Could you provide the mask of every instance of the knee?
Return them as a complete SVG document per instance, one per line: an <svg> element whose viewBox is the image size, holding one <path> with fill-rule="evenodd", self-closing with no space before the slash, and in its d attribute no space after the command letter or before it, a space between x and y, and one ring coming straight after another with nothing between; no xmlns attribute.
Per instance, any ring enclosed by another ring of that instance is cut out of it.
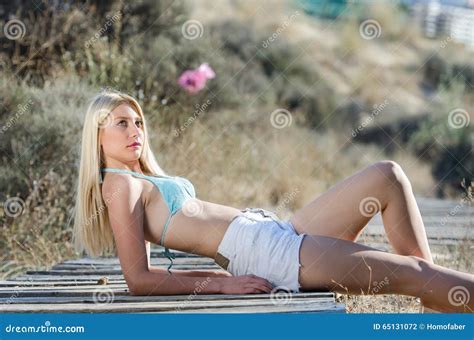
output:
<svg viewBox="0 0 474 340"><path fill-rule="evenodd" d="M399 186L410 186L410 182L409 182L408 178L402 168L397 162L390 160L383 160L377 162L373 164L373 167L376 168L377 172L381 177L384 182L390 187L394 185Z"/></svg>

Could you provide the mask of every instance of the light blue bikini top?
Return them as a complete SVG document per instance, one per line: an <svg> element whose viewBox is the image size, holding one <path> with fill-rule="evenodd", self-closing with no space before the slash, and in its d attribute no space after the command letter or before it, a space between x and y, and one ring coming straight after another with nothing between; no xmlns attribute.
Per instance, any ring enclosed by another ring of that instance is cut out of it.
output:
<svg viewBox="0 0 474 340"><path fill-rule="evenodd" d="M185 201L191 198L195 198L196 196L195 189L192 183L185 178L177 176L145 175L133 171L113 168L102 168L100 172L105 172L131 174L136 177L148 180L154 184L160 192L168 207L170 212L164 227L160 243L164 248L164 242L165 238L171 218L181 209ZM167 247L165 247L164 255L170 260L170 264L167 271L170 272L175 254L171 253ZM104 182L100 173L100 183Z"/></svg>

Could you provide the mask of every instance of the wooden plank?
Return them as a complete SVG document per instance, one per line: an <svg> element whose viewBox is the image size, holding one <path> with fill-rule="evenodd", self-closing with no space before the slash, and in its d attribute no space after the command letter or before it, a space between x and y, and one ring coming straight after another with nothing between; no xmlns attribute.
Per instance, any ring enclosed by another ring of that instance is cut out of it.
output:
<svg viewBox="0 0 474 340"><path fill-rule="evenodd" d="M324 304L319 304L315 303L310 305L284 306L271 306L267 305L261 306L221 306L201 308L192 308L188 307L180 309L168 309L164 310L151 306L143 306L139 310L126 306L122 306L115 308L86 308L78 309L73 306L68 308L57 309L47 308L32 308L29 310L17 309L11 309L8 311L0 311L3 313L99 313L185 313L246 313L299 313L345 313L345 309L344 305L332 303Z"/></svg>
<svg viewBox="0 0 474 340"><path fill-rule="evenodd" d="M35 287L58 287L56 286L72 287L90 285L87 281L72 281L67 281L0 281L0 291L4 290L20 288ZM109 285L126 284L125 280L115 280L117 281L112 281L107 284ZM97 286L96 282L92 285Z"/></svg>
<svg viewBox="0 0 474 340"><path fill-rule="evenodd" d="M163 255L164 249L158 246L154 247L152 246L150 251L150 255L151 259L162 259L169 260ZM183 258L205 258L209 259L211 258L200 256L202 255L188 253L175 250L170 251L175 255L176 259ZM118 257L111 256L113 257L85 257L78 259L84 262L105 261L118 261ZM67 260L63 263L68 263L76 261L76 259L72 260Z"/></svg>
<svg viewBox="0 0 474 340"><path fill-rule="evenodd" d="M34 297L78 297L76 296L85 297L83 296L89 297L96 291L101 291L108 292L117 296L130 296L127 286L117 286L105 288L104 286L88 286L84 288L73 288L73 289L62 287L55 289L51 288L37 289L26 289L10 291L0 291L0 297L3 299L9 299L13 297L21 298ZM298 293L300 297L311 298L327 297L330 296L334 297L333 292L313 292L309 293ZM249 298L258 298L258 296L265 296L265 294L233 295L226 295L220 294L214 296L217 298L238 298L242 299ZM183 296L189 296L190 294L185 295L167 296L159 296L160 298L165 300L169 299L174 300L178 300L183 298ZM206 300L213 299L213 295L197 295L193 298ZM137 299L141 297L133 297Z"/></svg>
<svg viewBox="0 0 474 340"><path fill-rule="evenodd" d="M211 313L253 313L251 314L260 313L286 313L284 314L292 313L296 313L300 314L307 313L326 313L324 314L332 313L346 313L344 305L340 304L331 304L327 306L310 306L306 309L297 308L277 307L279 308L274 307L270 308L266 306L262 307L257 307L253 306L248 308L244 307L234 308L236 307L226 308L208 308L192 309L190 308L179 312L188 313L200 313L198 314L206 313L210 314ZM142 313L163 313L161 312L151 311L153 312L139 312ZM169 314L170 312L164 312Z"/></svg>
<svg viewBox="0 0 474 340"><path fill-rule="evenodd" d="M48 295L33 295L29 296L23 295L14 295L0 298L0 304L36 304L40 303L55 304L72 303L76 302L93 303L99 299L94 299L94 296L108 296L113 299L113 303L126 302L158 302L181 303L188 300L197 301L218 301L223 300L227 301L234 300L264 300L273 299L270 294L227 295L222 294L206 295L192 295L192 294L161 296L156 295L146 296L131 296L124 290L118 290L100 289L96 289L71 292L69 291L50 291ZM291 294L291 300L316 299L320 301L334 301L335 298L333 292L317 292L315 293L299 293Z"/></svg>
<svg viewBox="0 0 474 340"><path fill-rule="evenodd" d="M68 275L58 276L36 275L32 275L27 277L19 277L11 279L12 281L19 280L23 281L31 278L36 281L50 282L59 281L69 280L73 282L78 281L86 281L96 283L99 279L103 277L103 275L98 275L94 276L92 275L82 276ZM121 275L107 275L109 281L114 281L119 280L124 281L124 277Z"/></svg>
<svg viewBox="0 0 474 340"><path fill-rule="evenodd" d="M56 287L56 289L52 289L48 287L46 287L39 289L33 289L39 287L32 287L32 289L23 289L19 289L11 291L0 291L0 298L4 298L8 299L12 297L40 297L63 296L90 296L90 294L96 290L98 290L100 286L86 286L87 288L78 289L72 288L60 287ZM129 295L128 287L123 285L121 286L117 285L115 286L109 286L108 290L113 292L118 295Z"/></svg>
<svg viewBox="0 0 474 340"><path fill-rule="evenodd" d="M71 265L57 264L53 266L48 270L69 270L73 271L80 270L96 270L94 269L101 270L121 270L121 266L119 265Z"/></svg>
<svg viewBox="0 0 474 340"><path fill-rule="evenodd" d="M96 271L85 274L80 273L76 274L72 272L61 275L56 271L38 271L38 274L31 274L23 275L10 279L10 281L27 281L31 280L36 281L64 281L68 280L75 281L96 281L101 278L105 276L110 280L124 280L123 275L119 274L111 274L107 272L109 271L104 271L105 275L100 271ZM172 269L189 270L205 270L222 271L222 268L216 265L214 266L207 266L201 267L182 265L178 265Z"/></svg>
<svg viewBox="0 0 474 340"><path fill-rule="evenodd" d="M69 260L56 264L59 265L96 265L98 266L103 265L115 265L119 267L120 263L118 258L97 258L93 259L85 258L80 259ZM173 264L197 264L195 265L204 264L213 264L214 260L210 258L206 257L191 257L189 258L185 257L181 257L173 260ZM153 265L167 265L171 262L166 258L152 258L149 262Z"/></svg>
<svg viewBox="0 0 474 340"><path fill-rule="evenodd" d="M50 304L8 304L0 306L0 312L5 313L31 313L29 312L56 313L98 312L117 313L132 312L136 313L145 312L185 312L189 309L195 310L198 309L202 310L205 309L209 312L237 311L245 310L248 312L254 312L258 310L270 312L327 311L336 309L333 299L327 299L323 302L318 299L298 299L293 296L287 303L277 302L271 299L247 300L231 300L227 299L202 301L194 300L183 300L180 305L175 302L147 302L147 301L120 303L80 303Z"/></svg>
<svg viewBox="0 0 474 340"><path fill-rule="evenodd" d="M109 270L111 269L74 269L76 270L68 269L63 270L34 270L26 271L26 275L60 276L69 275L78 275L82 276L91 275L101 275L105 276L112 275L121 275L122 273L121 269ZM215 264L209 265L200 265L197 267L194 265L183 265L178 265L172 267L174 268L191 268L194 270L215 270L222 268Z"/></svg>
<svg viewBox="0 0 474 340"><path fill-rule="evenodd" d="M46 276L56 276L77 275L81 276L98 275L107 276L112 275L110 276L117 275L122 275L122 271L120 270L95 269L89 270L81 270L48 270L44 271L40 270L36 271L32 270L30 271L26 271L26 275L31 276L37 275Z"/></svg>
<svg viewBox="0 0 474 340"><path fill-rule="evenodd" d="M13 300L27 298L40 299L38 298L53 299L56 297L91 297L95 291L97 292L102 291L97 288L86 289L84 290L74 290L69 289L57 290L30 290L26 291L24 290L20 290L12 292L0 292L0 305L3 303L13 303L12 299ZM114 296L130 296L129 291L127 287L120 288L111 288L108 290L102 290Z"/></svg>
<svg viewBox="0 0 474 340"><path fill-rule="evenodd" d="M94 262L82 262L78 261L73 263L59 263L53 266L52 269L65 269L88 268L94 269L97 268L111 268L116 269L120 268L120 264L117 258L116 261L112 261L102 262L98 261ZM186 264L187 265L215 265L214 259L204 258L192 258L188 259L184 258L181 258L173 260L173 266ZM152 259L149 263L153 266L168 266L170 262L168 259Z"/></svg>

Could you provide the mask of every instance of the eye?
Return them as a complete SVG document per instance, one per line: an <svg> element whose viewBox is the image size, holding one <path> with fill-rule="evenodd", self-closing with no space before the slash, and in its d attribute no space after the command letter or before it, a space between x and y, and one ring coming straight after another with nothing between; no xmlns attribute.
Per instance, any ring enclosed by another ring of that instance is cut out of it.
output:
<svg viewBox="0 0 474 340"><path fill-rule="evenodd" d="M117 124L120 125L124 122L126 123L126 121L124 120L122 120Z"/></svg>
<svg viewBox="0 0 474 340"><path fill-rule="evenodd" d="M137 121L136 124L141 127L143 126L143 121Z"/></svg>

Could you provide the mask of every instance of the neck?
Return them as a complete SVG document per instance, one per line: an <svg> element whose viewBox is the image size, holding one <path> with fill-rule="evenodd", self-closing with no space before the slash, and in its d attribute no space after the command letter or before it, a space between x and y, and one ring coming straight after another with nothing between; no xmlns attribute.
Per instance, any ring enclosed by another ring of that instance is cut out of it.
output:
<svg viewBox="0 0 474 340"><path fill-rule="evenodd" d="M104 168L111 168L123 170L134 171L132 172L142 173L142 170L139 163L137 162L133 162L133 164L129 164L113 161L108 161L110 162L105 162L106 166L105 164Z"/></svg>

